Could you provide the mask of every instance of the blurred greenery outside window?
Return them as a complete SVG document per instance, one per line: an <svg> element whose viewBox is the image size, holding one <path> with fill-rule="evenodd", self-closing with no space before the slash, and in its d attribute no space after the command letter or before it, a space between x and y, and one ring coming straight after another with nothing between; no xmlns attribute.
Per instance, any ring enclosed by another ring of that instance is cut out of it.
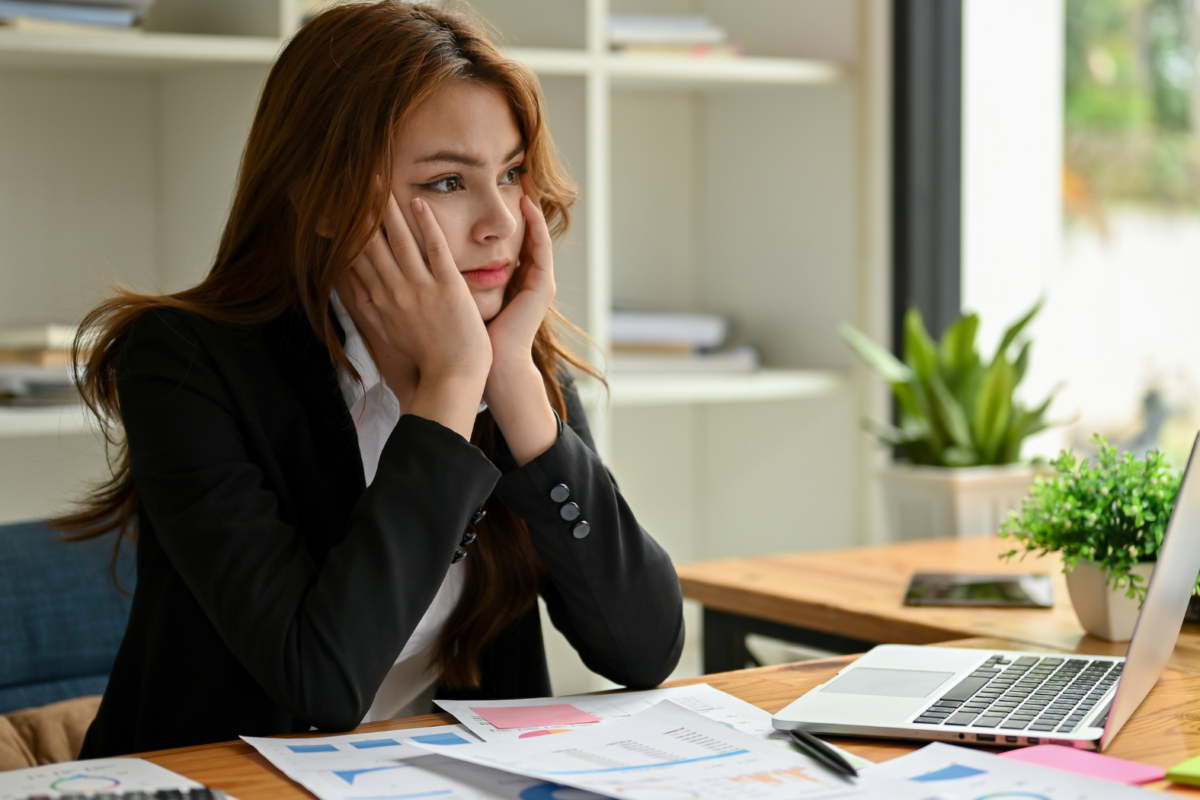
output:
<svg viewBox="0 0 1200 800"><path fill-rule="evenodd" d="M1068 224L1090 223L1107 232L1106 211L1116 204L1148 205L1193 213L1200 212L1200 140L1194 134L1200 127L1200 101L1195 73L1198 37L1196 0L1066 0L1063 198Z"/></svg>

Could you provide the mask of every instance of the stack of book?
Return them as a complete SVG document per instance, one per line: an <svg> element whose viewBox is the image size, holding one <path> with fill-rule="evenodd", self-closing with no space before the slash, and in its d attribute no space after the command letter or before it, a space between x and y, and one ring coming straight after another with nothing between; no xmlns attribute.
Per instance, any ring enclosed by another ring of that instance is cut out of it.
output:
<svg viewBox="0 0 1200 800"><path fill-rule="evenodd" d="M613 354L611 365L614 373L623 374L747 373L755 371L759 365L757 350L749 345L727 347L728 321L716 315L618 310L613 311L610 326Z"/></svg>
<svg viewBox="0 0 1200 800"><path fill-rule="evenodd" d="M735 57L743 55L740 45L730 40L727 32L702 16L633 14L610 14L608 20L610 47L615 51L628 56L681 57L701 58L712 57Z"/></svg>
<svg viewBox="0 0 1200 800"><path fill-rule="evenodd" d="M75 327L51 324L25 328L0 329L0 405L19 406L60 404L76 402L79 398L70 367L70 351L76 332Z"/></svg>
<svg viewBox="0 0 1200 800"><path fill-rule="evenodd" d="M127 32L134 31L155 0L0 0L0 28L22 30L33 32L95 33L100 32Z"/></svg>

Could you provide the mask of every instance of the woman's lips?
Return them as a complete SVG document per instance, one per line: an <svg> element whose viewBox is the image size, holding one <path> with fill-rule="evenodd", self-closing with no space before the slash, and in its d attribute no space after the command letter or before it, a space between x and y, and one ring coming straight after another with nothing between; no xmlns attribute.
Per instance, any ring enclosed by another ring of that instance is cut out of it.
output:
<svg viewBox="0 0 1200 800"><path fill-rule="evenodd" d="M466 279L483 288L492 288L504 285L508 278L508 268L509 262L505 260L500 260L483 265L482 267L465 271L462 273Z"/></svg>

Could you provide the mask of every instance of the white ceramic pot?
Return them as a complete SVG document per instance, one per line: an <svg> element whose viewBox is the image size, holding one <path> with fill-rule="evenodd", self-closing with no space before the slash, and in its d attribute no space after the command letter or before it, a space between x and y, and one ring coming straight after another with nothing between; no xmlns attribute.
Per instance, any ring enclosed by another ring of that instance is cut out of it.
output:
<svg viewBox="0 0 1200 800"><path fill-rule="evenodd" d="M1066 573L1066 581L1073 606L1082 627L1091 635L1112 642L1125 642L1130 640L1139 612L1138 599L1125 597L1125 589L1111 590L1106 583L1106 573L1093 562L1080 560L1072 570ZM1136 565L1132 571L1143 578L1142 586L1147 585L1154 567L1154 561Z"/></svg>
<svg viewBox="0 0 1200 800"><path fill-rule="evenodd" d="M996 534L1011 510L1019 510L1039 470L1029 465L953 468L893 464L879 473L883 487L891 540L904 540L953 537L970 537Z"/></svg>

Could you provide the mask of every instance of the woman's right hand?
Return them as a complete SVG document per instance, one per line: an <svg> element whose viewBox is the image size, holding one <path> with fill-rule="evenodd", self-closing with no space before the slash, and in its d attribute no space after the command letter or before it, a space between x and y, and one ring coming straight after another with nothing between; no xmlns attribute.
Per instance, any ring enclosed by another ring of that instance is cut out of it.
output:
<svg viewBox="0 0 1200 800"><path fill-rule="evenodd" d="M349 276L359 310L381 339L416 362L420 374L416 393L408 412L433 419L469 437L476 410L492 363L491 342L477 306L451 254L443 234L426 202L420 199L412 200L412 209L423 240L426 259L394 197L389 195L381 230L376 232L359 258L354 261Z"/></svg>

